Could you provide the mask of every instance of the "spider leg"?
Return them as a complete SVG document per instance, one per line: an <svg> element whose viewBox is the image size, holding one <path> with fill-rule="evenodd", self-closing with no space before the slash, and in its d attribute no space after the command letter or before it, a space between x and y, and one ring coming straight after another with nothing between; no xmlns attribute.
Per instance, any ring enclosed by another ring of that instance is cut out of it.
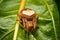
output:
<svg viewBox="0 0 60 40"><path fill-rule="evenodd" d="M24 29L25 32L26 30L26 25L25 18L22 18Z"/></svg>
<svg viewBox="0 0 60 40"><path fill-rule="evenodd" d="M37 27L36 28L37 24L37 18L33 18L33 24L34 22L33 26L34 24L34 31Z"/></svg>
<svg viewBox="0 0 60 40"><path fill-rule="evenodd" d="M27 40L29 39L29 34L28 29L27 21L24 17L22 20L23 20L24 30L25 34L25 38L28 38Z"/></svg>

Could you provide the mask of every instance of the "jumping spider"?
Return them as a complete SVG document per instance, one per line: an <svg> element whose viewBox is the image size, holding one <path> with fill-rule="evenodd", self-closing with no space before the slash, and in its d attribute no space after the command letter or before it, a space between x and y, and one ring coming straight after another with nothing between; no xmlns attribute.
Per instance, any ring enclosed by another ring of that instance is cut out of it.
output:
<svg viewBox="0 0 60 40"><path fill-rule="evenodd" d="M21 11L19 16L20 20L24 27L24 30L26 31L29 30L27 31L36 30L37 23L37 19L38 17L36 13L36 12L31 9L27 8L26 8Z"/></svg>

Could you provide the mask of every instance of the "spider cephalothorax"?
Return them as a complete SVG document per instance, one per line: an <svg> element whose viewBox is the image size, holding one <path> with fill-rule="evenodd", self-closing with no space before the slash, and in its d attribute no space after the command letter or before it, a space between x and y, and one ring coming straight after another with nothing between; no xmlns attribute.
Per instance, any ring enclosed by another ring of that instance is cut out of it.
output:
<svg viewBox="0 0 60 40"><path fill-rule="evenodd" d="M32 29L35 30L37 25L37 17L38 19L36 12L31 9L27 8L25 9L23 9L20 14L19 17L21 21L22 25L23 23L24 28L25 32L26 30L31 31Z"/></svg>

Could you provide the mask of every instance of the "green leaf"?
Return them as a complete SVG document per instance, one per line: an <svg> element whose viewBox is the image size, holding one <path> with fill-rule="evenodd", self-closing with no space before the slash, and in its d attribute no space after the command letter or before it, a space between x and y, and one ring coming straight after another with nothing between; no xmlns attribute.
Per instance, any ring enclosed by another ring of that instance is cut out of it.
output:
<svg viewBox="0 0 60 40"><path fill-rule="evenodd" d="M59 15L58 10L56 5L55 0L27 0L27 2L25 8L30 8L34 10L35 10L39 17L38 20L38 21L37 25L38 23L37 27L38 27L36 31L34 33L34 31L29 33L29 36L27 33L27 37L25 37L25 33L22 25L20 25L19 31L18 35L17 40L59 40L60 39L59 36L60 38L59 32L60 28L59 30ZM20 0L0 0L0 39L3 40L13 40L14 28L16 22L18 10L20 5Z"/></svg>

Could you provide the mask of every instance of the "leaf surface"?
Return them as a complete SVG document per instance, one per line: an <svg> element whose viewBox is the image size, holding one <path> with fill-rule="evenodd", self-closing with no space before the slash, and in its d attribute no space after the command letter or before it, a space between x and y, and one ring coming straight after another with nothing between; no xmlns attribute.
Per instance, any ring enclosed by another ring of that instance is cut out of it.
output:
<svg viewBox="0 0 60 40"><path fill-rule="evenodd" d="M59 15L57 7L54 1L55 0L27 0L27 2L25 8L30 8L34 10L35 10L39 17L38 20L38 21L37 25L38 23L37 27L38 27L36 31L37 32L31 32L29 35L29 37L28 35L26 39L25 36L24 30L22 25L20 25L18 36L17 40L29 40L27 39L32 40L59 40ZM3 40L13 40L14 28L16 22L18 10L20 5L20 0L0 0L0 39ZM54 20L54 25L53 23ZM48 8L47 6L48 4ZM52 13L50 13L51 11ZM52 14L52 16L50 15ZM52 19L53 17L53 21ZM49 11L50 11L50 12L49 13Z"/></svg>

